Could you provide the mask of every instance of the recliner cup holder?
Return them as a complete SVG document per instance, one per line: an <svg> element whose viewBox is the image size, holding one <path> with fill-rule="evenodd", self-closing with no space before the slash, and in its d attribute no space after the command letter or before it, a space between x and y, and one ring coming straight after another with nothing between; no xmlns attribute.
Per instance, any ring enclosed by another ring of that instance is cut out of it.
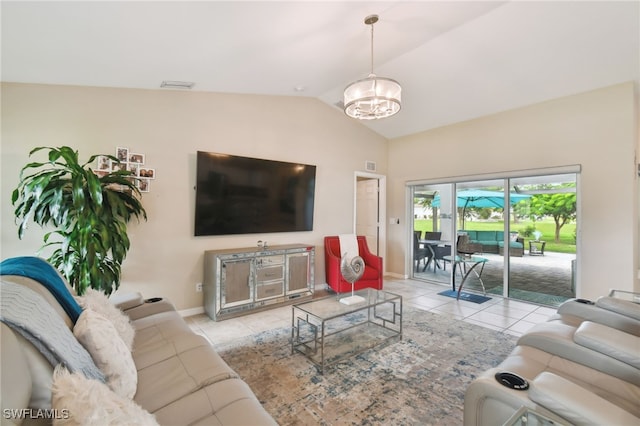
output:
<svg viewBox="0 0 640 426"><path fill-rule="evenodd" d="M503 371L495 374L496 380L503 385L511 389L518 390L526 390L529 388L529 384L527 380L520 376L510 372Z"/></svg>
<svg viewBox="0 0 640 426"><path fill-rule="evenodd" d="M150 298L145 300L145 303L154 303L164 300L160 297L153 297L155 298Z"/></svg>
<svg viewBox="0 0 640 426"><path fill-rule="evenodd" d="M587 299L579 298L574 300L576 301L576 302L589 305L593 305L596 304L592 301Z"/></svg>

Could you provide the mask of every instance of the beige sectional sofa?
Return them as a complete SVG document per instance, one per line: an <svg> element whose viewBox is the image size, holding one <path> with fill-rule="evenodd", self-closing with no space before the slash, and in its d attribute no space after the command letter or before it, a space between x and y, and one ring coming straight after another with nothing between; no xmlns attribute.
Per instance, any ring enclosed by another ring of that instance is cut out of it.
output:
<svg viewBox="0 0 640 426"><path fill-rule="evenodd" d="M504 424L519 410L526 410L546 417L560 424L591 425L615 424L620 425L640 425L640 304L613 297L602 297L593 304L575 300L565 302L548 322L536 325L521 337L512 353L497 367L486 371L466 389L464 404L464 425Z"/></svg>
<svg viewBox="0 0 640 426"><path fill-rule="evenodd" d="M267 425L276 423L264 409L249 387L223 360L204 337L194 333L169 301L158 299L145 300L138 294L113 299L117 307L128 316L135 332L131 353L137 374L137 387L131 401L154 416L157 423L163 425ZM64 408L51 409L51 392L53 367L30 342L3 321L1 325L2 424L50 424L54 418L68 420L74 413ZM74 326L73 321L48 290L32 279L21 276L2 275L3 286L16 284L27 287L44 298L71 331Z"/></svg>

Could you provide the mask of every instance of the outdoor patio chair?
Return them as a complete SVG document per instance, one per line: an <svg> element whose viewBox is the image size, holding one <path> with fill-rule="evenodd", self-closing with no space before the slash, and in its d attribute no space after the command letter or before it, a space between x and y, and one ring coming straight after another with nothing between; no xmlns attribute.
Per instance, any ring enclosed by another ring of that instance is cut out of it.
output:
<svg viewBox="0 0 640 426"><path fill-rule="evenodd" d="M471 243L467 234L462 234L457 237L457 241L456 246L458 256L465 257L469 257L474 254L482 254L483 250L483 246L478 243ZM459 262L463 267L459 268L461 276L465 275L467 266L466 262ZM447 259L444 264L448 263Z"/></svg>
<svg viewBox="0 0 640 426"><path fill-rule="evenodd" d="M420 239L417 233L421 233L421 231L415 231L414 236L413 247L414 261L416 265L416 272L419 272L419 266L421 261L424 261L424 266L423 270L425 270L431 260L432 255L430 250L426 247L420 248L419 238Z"/></svg>
<svg viewBox="0 0 640 426"><path fill-rule="evenodd" d="M428 240L440 240L441 238L441 232L425 232L425 239Z"/></svg>
<svg viewBox="0 0 640 426"><path fill-rule="evenodd" d="M434 264L434 272L436 272L436 268L442 267L445 272L446 270L446 262L443 257L445 256L449 256L452 254L452 250L451 245L445 245L441 246L439 245L433 247L434 251L434 258L433 256ZM440 266L440 261L442 261L442 266Z"/></svg>
<svg viewBox="0 0 640 426"><path fill-rule="evenodd" d="M458 236L456 245L458 254L462 256L469 256L474 254L483 252L483 248L482 244L476 243L471 243L468 235L464 234Z"/></svg>

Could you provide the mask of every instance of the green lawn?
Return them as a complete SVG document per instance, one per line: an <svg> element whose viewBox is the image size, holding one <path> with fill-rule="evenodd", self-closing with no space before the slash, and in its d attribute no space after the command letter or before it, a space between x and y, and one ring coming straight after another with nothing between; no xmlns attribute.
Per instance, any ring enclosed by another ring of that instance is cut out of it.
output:
<svg viewBox="0 0 640 426"><path fill-rule="evenodd" d="M570 223L563 226L560 233L560 240L557 244L554 240L555 228L555 222L551 219L533 222L531 221L522 221L511 225L512 231L519 231L521 237L525 238L525 247L529 247L527 241L530 239L534 239L533 235L526 237L522 234L527 227L533 227L542 233L541 240L546 241L545 251L550 251L564 253L575 253L576 249L575 242L575 223ZM487 221L480 222L466 220L465 225L466 229L471 230L493 230L500 231L504 229L504 221ZM416 219L414 222L414 229L423 231L432 231L432 221L429 219Z"/></svg>

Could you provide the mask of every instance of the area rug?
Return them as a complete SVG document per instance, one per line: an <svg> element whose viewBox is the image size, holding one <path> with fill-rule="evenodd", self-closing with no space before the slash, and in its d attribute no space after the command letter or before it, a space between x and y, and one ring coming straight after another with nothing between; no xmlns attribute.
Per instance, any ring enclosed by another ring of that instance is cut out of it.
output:
<svg viewBox="0 0 640 426"><path fill-rule="evenodd" d="M315 366L300 353L291 353L289 328L272 330L216 346L217 350L227 363L247 382L266 409L280 425L380 425L384 424L405 425L462 425L464 392L471 381L482 372L499 364L515 346L515 337L444 316L405 307L402 340L373 349L329 367L322 376Z"/></svg>
<svg viewBox="0 0 640 426"><path fill-rule="evenodd" d="M483 296L461 291L459 299L479 304L480 304L492 299L489 297ZM444 296L454 298L458 298L458 292L453 290L446 290L437 294Z"/></svg>

